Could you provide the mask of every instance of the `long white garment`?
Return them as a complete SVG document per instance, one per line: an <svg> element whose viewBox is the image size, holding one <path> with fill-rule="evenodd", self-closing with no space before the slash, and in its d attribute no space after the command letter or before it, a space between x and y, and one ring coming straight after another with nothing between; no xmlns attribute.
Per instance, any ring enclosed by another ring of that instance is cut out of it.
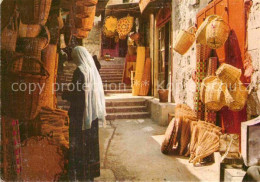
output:
<svg viewBox="0 0 260 182"><path fill-rule="evenodd" d="M80 70L83 74L85 83L84 82L85 98L85 107L83 119L82 130L90 129L92 121L97 118L101 119L103 122L104 127L105 125L105 120L106 112L105 103L105 99L102 81L93 59L91 55L84 46L78 46L73 49L72 54L73 61L75 62Z"/></svg>

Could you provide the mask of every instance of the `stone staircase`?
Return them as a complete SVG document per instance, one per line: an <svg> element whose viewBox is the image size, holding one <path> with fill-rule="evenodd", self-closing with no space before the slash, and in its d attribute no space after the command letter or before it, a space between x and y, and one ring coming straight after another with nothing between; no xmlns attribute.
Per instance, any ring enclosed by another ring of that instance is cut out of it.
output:
<svg viewBox="0 0 260 182"><path fill-rule="evenodd" d="M131 86L126 84L122 83L123 72L124 68L124 64L107 64L103 65L101 61L102 67L101 65L100 73L102 80L105 93L105 94L122 93L131 93Z"/></svg>
<svg viewBox="0 0 260 182"><path fill-rule="evenodd" d="M150 113L148 112L147 105L145 99L136 99L132 98L134 99L116 99L118 100L110 99L112 100L107 99L106 102L106 107L107 115L106 119L108 120L123 119L137 119L148 118L150 117Z"/></svg>

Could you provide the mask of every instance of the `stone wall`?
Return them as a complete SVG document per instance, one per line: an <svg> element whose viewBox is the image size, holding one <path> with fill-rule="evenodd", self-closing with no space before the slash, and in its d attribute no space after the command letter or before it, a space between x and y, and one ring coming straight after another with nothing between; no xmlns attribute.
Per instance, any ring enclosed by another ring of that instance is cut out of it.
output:
<svg viewBox="0 0 260 182"><path fill-rule="evenodd" d="M251 54L252 58L252 63L254 70L254 72L252 76L250 88L250 94L248 102L248 114L251 115L255 116L260 115L260 0L253 0L253 4L250 11L248 21L248 52Z"/></svg>
<svg viewBox="0 0 260 182"><path fill-rule="evenodd" d="M195 82L193 81L191 76L193 71L195 70L196 64L196 55L195 44L193 44L193 47L183 56L174 51L173 54L173 77L172 79L174 84L172 88L173 88L173 96L176 103L185 103L192 107L193 109L194 105L193 99L195 88ZM199 0L201 1L193 0L194 1L188 0L176 0L172 2L172 14L174 15L172 20L173 40L173 46L177 36L179 32L183 29L187 30L190 26L194 26L196 22L196 14L202 9L207 6L207 5L210 0Z"/></svg>
<svg viewBox="0 0 260 182"><path fill-rule="evenodd" d="M102 29L101 16L99 17L95 17L94 25L92 29L89 33L88 37L85 39L83 39L83 46L87 48L91 55L97 55L99 59L100 55L101 49L101 34Z"/></svg>

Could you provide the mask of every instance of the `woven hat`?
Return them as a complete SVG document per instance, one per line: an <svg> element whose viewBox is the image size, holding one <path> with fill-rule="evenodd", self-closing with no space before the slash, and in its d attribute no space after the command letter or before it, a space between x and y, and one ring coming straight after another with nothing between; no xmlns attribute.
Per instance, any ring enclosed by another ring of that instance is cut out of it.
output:
<svg viewBox="0 0 260 182"><path fill-rule="evenodd" d="M238 80L240 79L241 75L241 70L231 65L227 64L226 65L225 63L221 65L216 72L216 74L221 81L226 84L231 85L235 84L237 81Z"/></svg>
<svg viewBox="0 0 260 182"><path fill-rule="evenodd" d="M104 26L106 29L106 30L111 32L114 33L116 32L117 25L118 21L116 17L111 16L107 16L109 17L106 17Z"/></svg>
<svg viewBox="0 0 260 182"><path fill-rule="evenodd" d="M119 35L119 37L123 37L122 38L127 36L130 32L133 26L133 19L128 16L123 18L122 18L118 21L116 29Z"/></svg>

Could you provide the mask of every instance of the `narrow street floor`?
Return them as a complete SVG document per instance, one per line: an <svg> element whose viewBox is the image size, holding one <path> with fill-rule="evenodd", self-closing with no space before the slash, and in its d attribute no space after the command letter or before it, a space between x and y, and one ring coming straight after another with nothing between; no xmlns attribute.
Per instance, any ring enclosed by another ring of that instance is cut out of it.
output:
<svg viewBox="0 0 260 182"><path fill-rule="evenodd" d="M191 164L189 164L187 158L175 156L171 156L163 155L160 150L160 147L166 127L162 127L150 119L126 119L122 120L117 120L109 121L106 128L100 127L100 137L101 171L101 176L94 181L164 181L218 181L219 168L216 164L200 167L195 167Z"/></svg>

